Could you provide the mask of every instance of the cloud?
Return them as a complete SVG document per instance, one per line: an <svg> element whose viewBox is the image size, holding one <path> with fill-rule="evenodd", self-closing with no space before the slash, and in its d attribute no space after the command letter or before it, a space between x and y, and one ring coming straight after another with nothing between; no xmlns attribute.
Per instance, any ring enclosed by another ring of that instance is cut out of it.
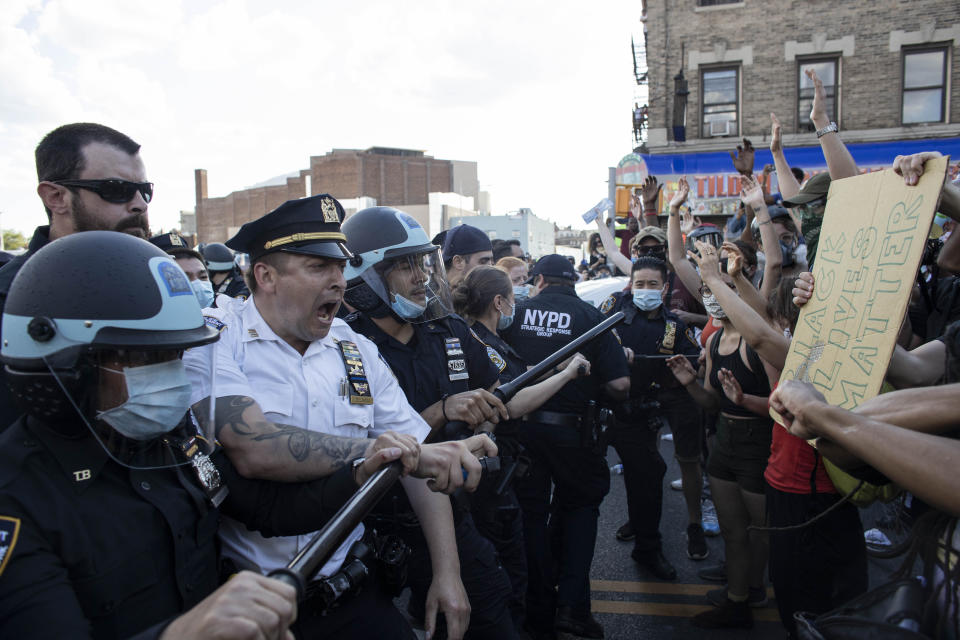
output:
<svg viewBox="0 0 960 640"><path fill-rule="evenodd" d="M16 10L0 16L0 172L0 210L5 212L2 224L27 230L45 219L34 192L32 149L46 131L66 122L92 119L116 127L140 141L150 177L158 184L151 210L152 224L169 228L177 223L179 210L194 207L193 169L208 168L211 195L219 195L307 165L310 155L321 155L336 147L399 146L425 150L436 157L478 161L480 182L492 191L496 213L529 205L539 215L568 225L606 193L607 169L631 148L628 114L632 105L631 29L639 26L637 3L620 0L588 6L570 1L514 3L496 0L477 5L430 0L408 5L383 1L325 2L214 0L208 2L91 0L87 2L17 0Z"/></svg>

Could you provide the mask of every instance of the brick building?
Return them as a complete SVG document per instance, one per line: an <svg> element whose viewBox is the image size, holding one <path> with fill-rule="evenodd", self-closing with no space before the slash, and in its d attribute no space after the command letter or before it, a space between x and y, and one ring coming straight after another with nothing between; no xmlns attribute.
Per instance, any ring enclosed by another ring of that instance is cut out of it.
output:
<svg viewBox="0 0 960 640"><path fill-rule="evenodd" d="M787 160L809 173L826 169L809 118L813 89L803 70L813 67L824 82L832 117L861 169L887 168L896 155L934 149L960 160L960 16L956 0L773 0L645 0L644 34L649 102L641 152L650 172L667 179L667 194L676 178L684 174L694 179L694 193L714 213L725 213L739 187L728 153L745 136L757 147L756 172L772 160L768 151L771 111L782 122Z"/></svg>
<svg viewBox="0 0 960 640"><path fill-rule="evenodd" d="M221 242L233 235L242 224L260 217L288 200L327 192L340 199L371 198L381 204L403 208L430 230L430 194L455 193L472 203L480 196L476 162L437 159L415 150L374 147L366 150L335 149L325 155L310 157L310 168L282 179L279 184L267 184L233 192L224 197L208 198L206 169L197 169L195 173L196 191L196 231L201 242Z"/></svg>

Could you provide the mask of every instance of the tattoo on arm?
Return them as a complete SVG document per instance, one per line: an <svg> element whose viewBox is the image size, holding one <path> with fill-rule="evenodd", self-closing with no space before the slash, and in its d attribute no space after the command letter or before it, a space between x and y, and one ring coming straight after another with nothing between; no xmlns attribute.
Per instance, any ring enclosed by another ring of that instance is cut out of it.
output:
<svg viewBox="0 0 960 640"><path fill-rule="evenodd" d="M297 462L306 462L313 454L326 473L332 473L354 459L363 455L369 443L367 439L350 438L315 432L295 426L271 422L265 419L249 421L250 417L244 417L245 410L256 405L255 399L245 396L225 396L217 399L215 436L220 441L225 428L230 434L258 442L265 442L285 438L289 455ZM201 424L206 425L208 418L204 409L209 406L209 398L194 405L194 412Z"/></svg>

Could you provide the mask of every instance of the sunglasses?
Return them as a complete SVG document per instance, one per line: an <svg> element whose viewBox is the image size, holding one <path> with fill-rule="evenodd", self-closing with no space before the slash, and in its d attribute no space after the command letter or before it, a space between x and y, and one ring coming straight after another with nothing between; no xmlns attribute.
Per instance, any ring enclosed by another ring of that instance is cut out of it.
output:
<svg viewBox="0 0 960 640"><path fill-rule="evenodd" d="M120 179L100 179L98 180L65 180L53 181L54 184L67 187L83 188L92 191L108 202L118 204L125 204L131 201L138 191L145 202L149 203L152 199L154 185L150 182L139 183Z"/></svg>

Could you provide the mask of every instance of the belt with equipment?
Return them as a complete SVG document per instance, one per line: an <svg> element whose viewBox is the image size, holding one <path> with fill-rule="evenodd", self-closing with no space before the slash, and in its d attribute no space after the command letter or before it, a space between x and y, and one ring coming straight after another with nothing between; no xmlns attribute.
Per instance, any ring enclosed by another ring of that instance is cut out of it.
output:
<svg viewBox="0 0 960 640"><path fill-rule="evenodd" d="M581 426L583 419L581 415L563 413L548 411L533 411L522 418L526 421L550 425L565 426L577 429Z"/></svg>

